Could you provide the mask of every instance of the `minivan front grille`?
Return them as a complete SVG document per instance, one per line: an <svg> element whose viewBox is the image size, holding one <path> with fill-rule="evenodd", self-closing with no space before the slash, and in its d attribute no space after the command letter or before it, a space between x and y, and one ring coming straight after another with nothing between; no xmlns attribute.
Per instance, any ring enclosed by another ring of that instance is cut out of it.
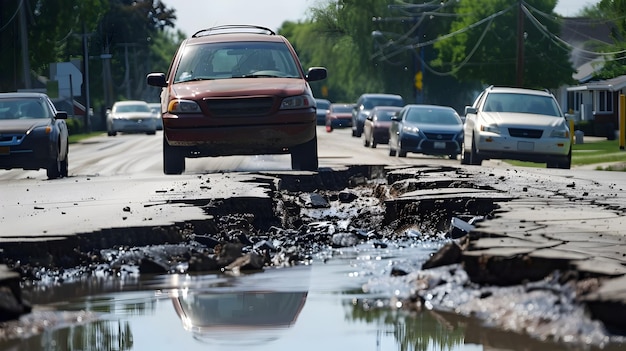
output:
<svg viewBox="0 0 626 351"><path fill-rule="evenodd" d="M254 97L252 98L230 99L209 99L205 100L207 106L212 116L217 117L241 117L262 116L270 114L271 112L274 101L272 97Z"/></svg>

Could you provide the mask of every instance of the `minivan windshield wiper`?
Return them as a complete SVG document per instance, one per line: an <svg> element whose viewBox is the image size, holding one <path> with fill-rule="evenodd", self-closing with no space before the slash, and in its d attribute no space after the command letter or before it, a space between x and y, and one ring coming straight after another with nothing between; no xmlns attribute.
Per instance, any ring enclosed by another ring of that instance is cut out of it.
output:
<svg viewBox="0 0 626 351"><path fill-rule="evenodd" d="M252 73L248 74L244 74L242 75L233 76L233 78L275 78L281 77L281 76L273 74L261 73Z"/></svg>
<svg viewBox="0 0 626 351"><path fill-rule="evenodd" d="M210 80L214 80L214 78L206 77L188 77L190 78L181 79L176 82L179 83L193 81L197 81Z"/></svg>

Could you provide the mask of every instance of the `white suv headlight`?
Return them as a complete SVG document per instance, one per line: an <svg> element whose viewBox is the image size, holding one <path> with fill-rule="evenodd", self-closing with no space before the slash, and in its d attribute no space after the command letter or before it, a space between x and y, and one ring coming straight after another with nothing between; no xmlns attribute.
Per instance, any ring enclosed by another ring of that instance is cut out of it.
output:
<svg viewBox="0 0 626 351"><path fill-rule="evenodd" d="M498 125L496 124L489 124L487 125L482 125L480 126L480 130L483 132L488 132L498 134L500 134L500 129Z"/></svg>
<svg viewBox="0 0 626 351"><path fill-rule="evenodd" d="M561 128L557 129L553 129L550 134L550 137L555 138L562 138L566 139L570 138L569 130L564 128Z"/></svg>

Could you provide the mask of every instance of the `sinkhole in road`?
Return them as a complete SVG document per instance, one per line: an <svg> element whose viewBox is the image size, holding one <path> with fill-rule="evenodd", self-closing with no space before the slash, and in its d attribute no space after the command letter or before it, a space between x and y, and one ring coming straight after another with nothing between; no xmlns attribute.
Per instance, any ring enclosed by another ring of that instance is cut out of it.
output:
<svg viewBox="0 0 626 351"><path fill-rule="evenodd" d="M416 343L441 344L450 339L461 350L474 350L479 345L499 345L514 350L511 340L522 347L541 349L561 349L542 334L527 337L516 332L497 332L469 316L476 314L502 328L502 320L491 319L496 311L474 301L488 301L505 313L504 323L514 321L524 330L586 330L591 337L605 340L600 327L590 320L562 317L563 310L573 316L583 316L573 300L555 299L554 291L562 288L563 296L572 295L557 283L558 277L529 287L487 288L473 286L448 249L449 243L466 236L474 222L488 219L509 196L475 183L459 169L442 167L393 167L367 165L312 172L264 172L250 175L249 181L265 189L266 197L188 198L169 203L200 207L207 218L179 222L166 226L112 228L38 244L18 243L4 246L3 261L22 275L25 295L36 307L13 327L4 328L6 335L21 339L21 350L44 344L48 338L61 346L68 341L88 343L89 338L107 334L109 345L125 345L132 339L137 350L160 345L159 339L144 329L167 329L177 345L200 342L206 344L243 342L278 346L271 349L293 349L304 341L319 346L320 340L294 326L300 325L338 335L338 345L353 346L368 340L378 345ZM539 326L527 316L539 310L564 324ZM539 292L526 301L520 316L503 308L516 305L530 291ZM34 336L23 333L47 328L53 331ZM464 317L455 312L460 305L468 309ZM276 313L275 325L265 317ZM71 335L90 335L77 341ZM332 318L339 309L345 317ZM375 340L370 340L372 327L376 332ZM434 268L427 273L422 272L429 264ZM179 318L168 319L173 310ZM504 294L507 298L491 299Z"/></svg>

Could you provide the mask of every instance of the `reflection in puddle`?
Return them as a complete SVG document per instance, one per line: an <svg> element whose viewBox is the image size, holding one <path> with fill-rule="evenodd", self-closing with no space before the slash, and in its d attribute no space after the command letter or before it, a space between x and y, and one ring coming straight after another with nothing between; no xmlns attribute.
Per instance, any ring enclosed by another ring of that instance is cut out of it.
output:
<svg viewBox="0 0 626 351"><path fill-rule="evenodd" d="M221 286L217 287L199 289L192 287L171 290L168 294L185 330L190 331L195 339L212 344L224 344L251 345L270 342L279 338L283 331L294 325L306 301L308 290L302 291L273 291L268 288L256 290L233 290L237 287L231 286L227 288ZM298 278L308 281L308 271L303 276ZM245 339L240 338L240 334L245 334Z"/></svg>
<svg viewBox="0 0 626 351"><path fill-rule="evenodd" d="M344 249L314 260L312 265L268 270L248 275L232 276L213 274L153 276L126 280L102 279L44 288L32 288L28 295L36 311L25 318L41 320L39 329L23 333L21 338L0 342L0 350L22 351L51 350L193 350L269 350L273 351L366 350L472 351L477 350L569 350L566 346L543 342L519 335L487 328L478 321L448 313L431 311L412 312L390 308L385 301L388 294L384 289L366 292L362 288L378 276L386 276L393 265L416 265L437 248L424 246L389 250ZM399 290L393 284L385 288ZM620 348L604 348L612 351Z"/></svg>
<svg viewBox="0 0 626 351"><path fill-rule="evenodd" d="M195 338L207 342L223 343L225 340L234 342L238 338L227 336L229 332L238 333L244 332L249 336L257 334L258 340L253 339L249 342L270 342L279 336L268 334L268 331L274 331L278 334L284 329L291 327L295 322L305 302L307 294L306 292L254 292L229 293L201 293L185 291L175 291L172 299L175 309L181 320L185 329L191 331Z"/></svg>

